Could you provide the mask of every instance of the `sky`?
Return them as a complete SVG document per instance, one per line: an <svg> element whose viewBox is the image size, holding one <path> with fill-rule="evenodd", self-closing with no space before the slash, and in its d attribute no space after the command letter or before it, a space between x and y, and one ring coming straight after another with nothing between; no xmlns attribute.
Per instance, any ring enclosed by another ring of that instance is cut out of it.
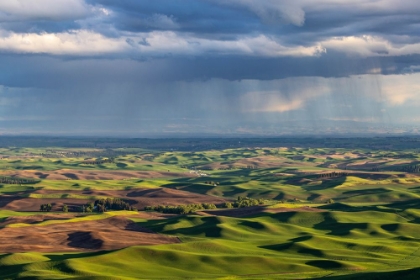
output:
<svg viewBox="0 0 420 280"><path fill-rule="evenodd" d="M244 136L317 135L420 133L420 4L418 0L142 0L0 0L0 134L116 136L144 137L177 135L186 136Z"/></svg>

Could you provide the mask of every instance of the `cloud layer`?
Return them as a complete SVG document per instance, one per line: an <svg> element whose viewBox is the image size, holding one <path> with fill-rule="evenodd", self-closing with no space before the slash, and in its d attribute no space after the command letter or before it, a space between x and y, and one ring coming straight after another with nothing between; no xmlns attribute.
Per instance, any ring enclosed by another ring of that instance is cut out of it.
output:
<svg viewBox="0 0 420 280"><path fill-rule="evenodd" d="M64 133L62 126L70 127L69 133L83 134L94 131L111 134L136 135L171 132L246 133L267 134L320 132L322 127L331 132L331 127L343 127L339 132L376 131L386 131L385 127L414 126L420 115L415 108L420 102L420 6L417 0L406 0L403 5L395 0L259 0L183 0L120 0L9 0L0 2L0 71L5 74L0 75L0 132L11 133L15 127L22 133Z"/></svg>
<svg viewBox="0 0 420 280"><path fill-rule="evenodd" d="M3 51L16 52L79 55L91 56L106 53L129 57L135 53L158 56L167 55L201 55L210 56L231 54L238 55L283 56L316 56L329 51L362 56L401 56L418 54L420 39L419 29L420 21L417 15L420 11L419 5L413 0L407 0L403 6L392 0L370 1L339 1L327 0L313 1L301 0L293 1L271 0L254 1L248 0L198 0L174 1L164 0L157 2L144 0L136 1L125 0L116 2L107 0L88 1L78 0L41 0L36 2L28 0L12 0L0 2L1 43L0 47Z"/></svg>

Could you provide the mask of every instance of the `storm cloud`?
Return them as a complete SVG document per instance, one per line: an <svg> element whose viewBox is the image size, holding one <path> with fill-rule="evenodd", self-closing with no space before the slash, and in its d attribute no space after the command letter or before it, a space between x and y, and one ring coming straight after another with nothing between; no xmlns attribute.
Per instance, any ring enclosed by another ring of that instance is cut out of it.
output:
<svg viewBox="0 0 420 280"><path fill-rule="evenodd" d="M197 135L204 133L219 135L276 135L285 134L417 132L416 123L420 116L416 109L420 102L420 5L416 0L400 2L393 0L348 1L324 0L259 0L182 0L124 0L120 1L100 0L0 0L0 132L7 134L125 135L130 136L164 135L168 134Z"/></svg>

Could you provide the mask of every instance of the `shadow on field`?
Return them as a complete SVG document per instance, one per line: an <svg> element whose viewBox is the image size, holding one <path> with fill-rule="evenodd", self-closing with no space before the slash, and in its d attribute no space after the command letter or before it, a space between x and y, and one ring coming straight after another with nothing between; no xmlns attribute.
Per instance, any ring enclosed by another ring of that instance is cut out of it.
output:
<svg viewBox="0 0 420 280"><path fill-rule="evenodd" d="M38 176L39 179L48 179L46 178L50 175L49 174L45 174L41 172L35 172L37 173L33 173Z"/></svg>
<svg viewBox="0 0 420 280"><path fill-rule="evenodd" d="M359 229L366 230L368 227L368 223L342 223L338 222L335 218L332 217L331 213L328 212L320 214L322 215L324 219L323 221L319 223L314 225L313 228L318 230L322 230L331 231L327 234L330 235L341 236L345 236L350 234L351 230Z"/></svg>
<svg viewBox="0 0 420 280"><path fill-rule="evenodd" d="M68 238L67 240L69 241L68 246L73 247L87 249L99 249L101 248L103 244L103 240L93 237L91 232L83 232L79 231L81 232L76 232L68 234Z"/></svg>
<svg viewBox="0 0 420 280"><path fill-rule="evenodd" d="M18 166L14 167L15 169L20 170L44 170L44 166L37 166L31 165L33 166Z"/></svg>
<svg viewBox="0 0 420 280"><path fill-rule="evenodd" d="M376 189L357 190L351 191L347 191L342 193L343 196L342 197L340 196L341 199L347 199L359 196L383 194L392 192L393 191L383 188L374 188Z"/></svg>
<svg viewBox="0 0 420 280"><path fill-rule="evenodd" d="M214 186L198 184L180 183L170 183L172 184L167 184L160 186L166 188L167 188L180 190L189 192L194 193L202 194L205 195L209 192L215 188Z"/></svg>
<svg viewBox="0 0 420 280"><path fill-rule="evenodd" d="M105 254L109 251L99 251L95 252L81 253L61 254L54 254L50 255L48 254L44 254L44 256L48 258L52 261L62 261L70 259L74 259L90 257L98 256L104 254Z"/></svg>
<svg viewBox="0 0 420 280"><path fill-rule="evenodd" d="M219 177L216 186L209 178L203 177L198 178L192 178L188 179L184 178L172 179L170 183L162 185L160 187L181 190L193 193L201 194L206 195L214 195L226 197L236 197L240 195L244 195L249 196L250 189L246 189L236 186L239 184L245 184L249 182L249 180L236 178L232 181L224 177L220 178ZM260 193L260 190L257 190L256 193Z"/></svg>
<svg viewBox="0 0 420 280"><path fill-rule="evenodd" d="M24 267L28 265L26 264L6 265L4 265L0 264L1 274L2 279L18 279L20 274L26 269ZM8 255L4 255L1 257L6 257L11 255L13 254L6 254ZM0 262L2 259L3 258L0 258Z"/></svg>
<svg viewBox="0 0 420 280"><path fill-rule="evenodd" d="M116 165L118 168L122 168L123 169L127 167L128 165L124 163L116 163Z"/></svg>
<svg viewBox="0 0 420 280"><path fill-rule="evenodd" d="M170 219L162 220L154 220L146 222L142 222L136 223L138 226L147 228L155 232L176 235L180 234L188 236L204 235L206 237L211 237L215 238L222 237L222 229L218 225L222 223L219 218L214 216L202 217L194 217L184 216ZM186 227L185 228L184 222L186 222L192 226ZM176 228L176 224L180 224L180 228ZM171 228L167 231L166 228Z"/></svg>
<svg viewBox="0 0 420 280"><path fill-rule="evenodd" d="M178 158L174 156L170 157L169 157L164 160L163 163L168 164L178 164Z"/></svg>
<svg viewBox="0 0 420 280"><path fill-rule="evenodd" d="M312 194L306 199L309 201L313 201L323 196L319 194Z"/></svg>
<svg viewBox="0 0 420 280"><path fill-rule="evenodd" d="M329 276L325 276L318 278L312 278L315 280L321 280L319 279L328 280L348 280L352 279L375 280L379 280L377 279L386 280L402 279L407 280L415 280L420 279L420 268L415 268L413 269L402 270L387 272L376 272L356 273L349 275Z"/></svg>
<svg viewBox="0 0 420 280"><path fill-rule="evenodd" d="M251 228L255 230L262 230L266 228L267 227L263 224L259 222L249 221L243 221L238 224L244 226Z"/></svg>
<svg viewBox="0 0 420 280"><path fill-rule="evenodd" d="M316 208L333 211L352 212L358 212L373 211L377 212L388 213L398 215L406 219L408 223L420 224L420 217L409 215L407 216L403 214L405 210L414 209L420 209L420 200L411 200L409 201L395 202L395 203L373 206L353 206L342 203L334 203L318 207ZM388 231L393 231L391 226L389 224L389 229L382 228Z"/></svg>
<svg viewBox="0 0 420 280"><path fill-rule="evenodd" d="M14 196L6 195L8 196L2 195L0 195L0 208L2 208L6 206L10 203L16 200L19 200L23 198L23 197L18 196Z"/></svg>
<svg viewBox="0 0 420 280"><path fill-rule="evenodd" d="M61 262L55 265L54 264L54 269L56 269L61 272L68 274L74 274L78 272L70 266L68 262Z"/></svg>
<svg viewBox="0 0 420 280"><path fill-rule="evenodd" d="M250 177L251 175L251 171L252 173L254 169L241 169L239 170L227 171L212 173L215 175L225 176L230 177L239 177L243 176L246 177Z"/></svg>
<svg viewBox="0 0 420 280"><path fill-rule="evenodd" d="M293 180L287 181L287 184L292 184L301 186L304 189L308 191L316 191L323 190L327 189L334 188L341 185L346 182L346 177L344 176L342 177L327 179L323 179L321 182L321 184L313 186L304 186L303 187L301 182L296 182L296 180L293 184Z"/></svg>
<svg viewBox="0 0 420 280"><path fill-rule="evenodd" d="M412 200L404 201L391 203L386 205L387 207L399 209L405 210L410 209L420 209L420 200L418 199L414 199Z"/></svg>
<svg viewBox="0 0 420 280"><path fill-rule="evenodd" d="M297 250L297 253L310 255L315 257L319 257L321 258L325 256L322 250L312 248L308 248L298 245L298 243L306 241L311 239L314 237L311 235L306 235L308 236L304 236L291 239L290 242L280 244L261 246L258 247L265 249L277 251L281 251L293 248L294 246Z"/></svg>
<svg viewBox="0 0 420 280"><path fill-rule="evenodd" d="M0 208L6 207L9 203L13 203L11 202L19 200L29 197L30 194L36 191L34 187L33 189L29 190L13 192L8 192L6 196L6 194L1 194L0 197ZM2 187L1 185L0 189Z"/></svg>
<svg viewBox="0 0 420 280"><path fill-rule="evenodd" d="M310 261L306 262L306 264L312 266L322 269L338 269L343 267L343 265L342 263L330 260L312 260L314 261Z"/></svg>
<svg viewBox="0 0 420 280"><path fill-rule="evenodd" d="M390 213L396 213L395 209L390 209L380 208L377 206L353 206L343 203L332 203L334 204L329 204L317 207L319 209L335 211L350 212L357 212L372 211ZM382 205L385 206L389 206L387 205Z"/></svg>
<svg viewBox="0 0 420 280"><path fill-rule="evenodd" d="M72 180L79 180L79 178L76 174L72 173L65 173L61 174L68 178Z"/></svg>
<svg viewBox="0 0 420 280"><path fill-rule="evenodd" d="M247 196L252 197L249 195L245 195L249 190L244 189L239 187L233 186L232 185L231 190L227 191L223 191L223 196L226 197L232 197L243 196Z"/></svg>
<svg viewBox="0 0 420 280"><path fill-rule="evenodd" d="M284 212L280 213L273 214L269 213L263 213L260 215L261 217L266 216L271 217L278 220L279 221L283 223L285 223L290 222L288 221L298 213L296 212Z"/></svg>
<svg viewBox="0 0 420 280"><path fill-rule="evenodd" d="M349 191L343 192L343 194L346 194L355 196L362 195L379 194L391 192L392 191L387 189L381 188L376 188L374 189L359 190Z"/></svg>
<svg viewBox="0 0 420 280"><path fill-rule="evenodd" d="M381 228L387 231L392 232L397 231L400 227L400 225L398 224L383 224L385 225L381 225Z"/></svg>
<svg viewBox="0 0 420 280"><path fill-rule="evenodd" d="M156 189L147 189L149 190L134 191L127 193L126 197L139 197L152 193L156 192Z"/></svg>

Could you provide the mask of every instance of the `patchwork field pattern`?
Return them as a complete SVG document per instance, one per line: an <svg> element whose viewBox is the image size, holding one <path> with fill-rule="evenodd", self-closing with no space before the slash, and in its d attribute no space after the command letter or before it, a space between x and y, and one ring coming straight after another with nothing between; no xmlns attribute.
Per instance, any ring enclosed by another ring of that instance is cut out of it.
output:
<svg viewBox="0 0 420 280"><path fill-rule="evenodd" d="M0 275L2 279L34 278L39 279L142 279L347 279L418 279L420 275L420 167L420 153L413 143L414 139L327 139L323 142L299 139L277 143L273 140L245 140L241 143L224 140L191 140L191 145L185 140L162 140L142 146L111 143L113 147L102 147L107 143L98 141L90 147L78 147L72 139L67 145L36 146L22 142L20 147L0 147ZM101 199L119 199L130 205L132 211L127 210L87 211L85 207ZM188 204L203 205L201 209L187 215L143 210L146 206L165 207ZM230 209L227 205L234 204L238 197L247 197L260 201L256 206ZM51 210L40 212L40 205L51 205ZM215 204L217 209L203 208Z"/></svg>

